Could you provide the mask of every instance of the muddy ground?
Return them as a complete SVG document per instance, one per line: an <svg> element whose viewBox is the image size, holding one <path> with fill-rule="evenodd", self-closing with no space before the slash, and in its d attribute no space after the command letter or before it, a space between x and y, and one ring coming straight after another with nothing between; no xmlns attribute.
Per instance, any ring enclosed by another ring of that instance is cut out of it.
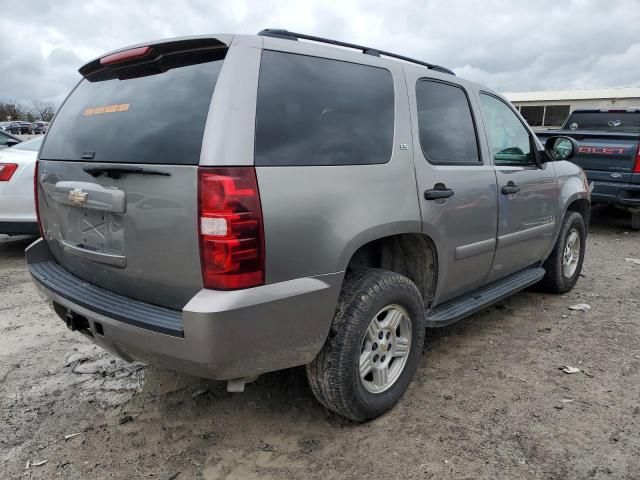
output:
<svg viewBox="0 0 640 480"><path fill-rule="evenodd" d="M598 210L591 225L584 275L574 291L562 297L526 291L453 326L430 335L416 377L402 401L390 413L368 424L354 425L324 410L312 397L299 368L263 376L242 394L228 394L223 383L206 381L148 367L127 364L93 346L79 335L69 331L39 299L25 269L23 251L29 240L0 241L0 478L160 478L164 479L273 478L337 478L406 479L441 478L640 479L640 265L625 261L625 257L640 258L640 232L629 231L628 217L607 209ZM570 311L567 306L585 302L593 308L589 312ZM567 375L557 368L568 364L582 372Z"/></svg>

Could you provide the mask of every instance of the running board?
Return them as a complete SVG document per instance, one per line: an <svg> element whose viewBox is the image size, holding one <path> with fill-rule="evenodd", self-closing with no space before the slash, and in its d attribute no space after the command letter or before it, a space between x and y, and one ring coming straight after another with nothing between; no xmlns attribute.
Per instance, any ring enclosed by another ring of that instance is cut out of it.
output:
<svg viewBox="0 0 640 480"><path fill-rule="evenodd" d="M534 284L541 280L545 274L545 269L538 267L524 270L492 283L462 297L454 299L427 311L427 327L433 328L449 325L509 296Z"/></svg>

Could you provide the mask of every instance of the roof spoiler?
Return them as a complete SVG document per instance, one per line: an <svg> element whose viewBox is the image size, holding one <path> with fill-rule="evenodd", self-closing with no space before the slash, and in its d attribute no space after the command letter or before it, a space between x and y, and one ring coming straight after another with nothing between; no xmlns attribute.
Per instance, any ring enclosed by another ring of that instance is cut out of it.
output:
<svg viewBox="0 0 640 480"><path fill-rule="evenodd" d="M111 52L93 60L81 67L78 71L85 78L98 72L130 66L136 64L152 63L160 60L163 56L184 53L195 53L199 51L208 50L219 48L227 48L228 45L219 39L211 37L190 37L192 38L177 39L158 42L153 42L127 47Z"/></svg>

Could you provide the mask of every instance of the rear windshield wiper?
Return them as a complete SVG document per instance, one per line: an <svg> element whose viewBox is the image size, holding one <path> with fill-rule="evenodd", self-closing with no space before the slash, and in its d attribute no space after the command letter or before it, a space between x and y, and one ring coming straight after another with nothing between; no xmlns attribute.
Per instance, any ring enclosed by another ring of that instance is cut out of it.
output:
<svg viewBox="0 0 640 480"><path fill-rule="evenodd" d="M116 179L121 177L124 174L160 175L161 176L170 176L171 173L164 171L142 167L134 166L84 166L83 170L92 176L97 177L104 173L108 177Z"/></svg>

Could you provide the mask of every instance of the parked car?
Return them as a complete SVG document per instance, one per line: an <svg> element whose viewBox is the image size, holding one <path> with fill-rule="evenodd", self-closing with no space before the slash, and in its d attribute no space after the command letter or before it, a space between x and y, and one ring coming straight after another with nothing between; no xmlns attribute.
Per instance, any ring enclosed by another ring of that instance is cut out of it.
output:
<svg viewBox="0 0 640 480"><path fill-rule="evenodd" d="M28 135L36 133L34 131L34 126L31 122L25 121L20 121L21 129L21 134L22 134Z"/></svg>
<svg viewBox="0 0 640 480"><path fill-rule="evenodd" d="M11 148L0 151L0 234L20 235L25 234L39 234L33 195L34 173L37 153L42 143L43 136L22 142Z"/></svg>
<svg viewBox="0 0 640 480"><path fill-rule="evenodd" d="M584 169L588 179L594 185L591 196L593 204L608 204L628 211L631 215L631 224L633 229L640 230L640 108L628 108L624 109L577 109L570 114L560 130L537 131L537 135L543 143L550 136L565 135L575 139L578 143L578 153L572 161Z"/></svg>
<svg viewBox="0 0 640 480"><path fill-rule="evenodd" d="M10 133L14 135L18 135L21 134L21 126L19 122L5 122L2 126L2 131Z"/></svg>
<svg viewBox="0 0 640 480"><path fill-rule="evenodd" d="M584 256L590 203L583 170L569 162L575 142L565 136L548 139L545 150L507 100L487 88L459 78L448 69L374 49L283 31L266 30L257 36L220 35L175 39L131 47L105 55L79 68L83 78L63 104L48 132L39 157L36 190L43 238L27 248L28 270L66 325L127 360L140 360L227 382L229 391L239 391L260 373L304 365L311 389L323 405L356 422L381 415L399 399L409 384L422 354L425 327L445 326L534 283L557 293L569 291L578 280Z"/></svg>
<svg viewBox="0 0 640 480"><path fill-rule="evenodd" d="M18 144L23 141L19 138L5 131L0 131L0 150L7 148L13 147L13 146Z"/></svg>
<svg viewBox="0 0 640 480"><path fill-rule="evenodd" d="M34 133L38 134L42 134L46 133L47 130L50 122L41 121L37 121L33 123L33 127Z"/></svg>
<svg viewBox="0 0 640 480"><path fill-rule="evenodd" d="M29 122L17 121L8 122L3 126L3 130L12 134L17 135L25 135L33 133L31 124Z"/></svg>

